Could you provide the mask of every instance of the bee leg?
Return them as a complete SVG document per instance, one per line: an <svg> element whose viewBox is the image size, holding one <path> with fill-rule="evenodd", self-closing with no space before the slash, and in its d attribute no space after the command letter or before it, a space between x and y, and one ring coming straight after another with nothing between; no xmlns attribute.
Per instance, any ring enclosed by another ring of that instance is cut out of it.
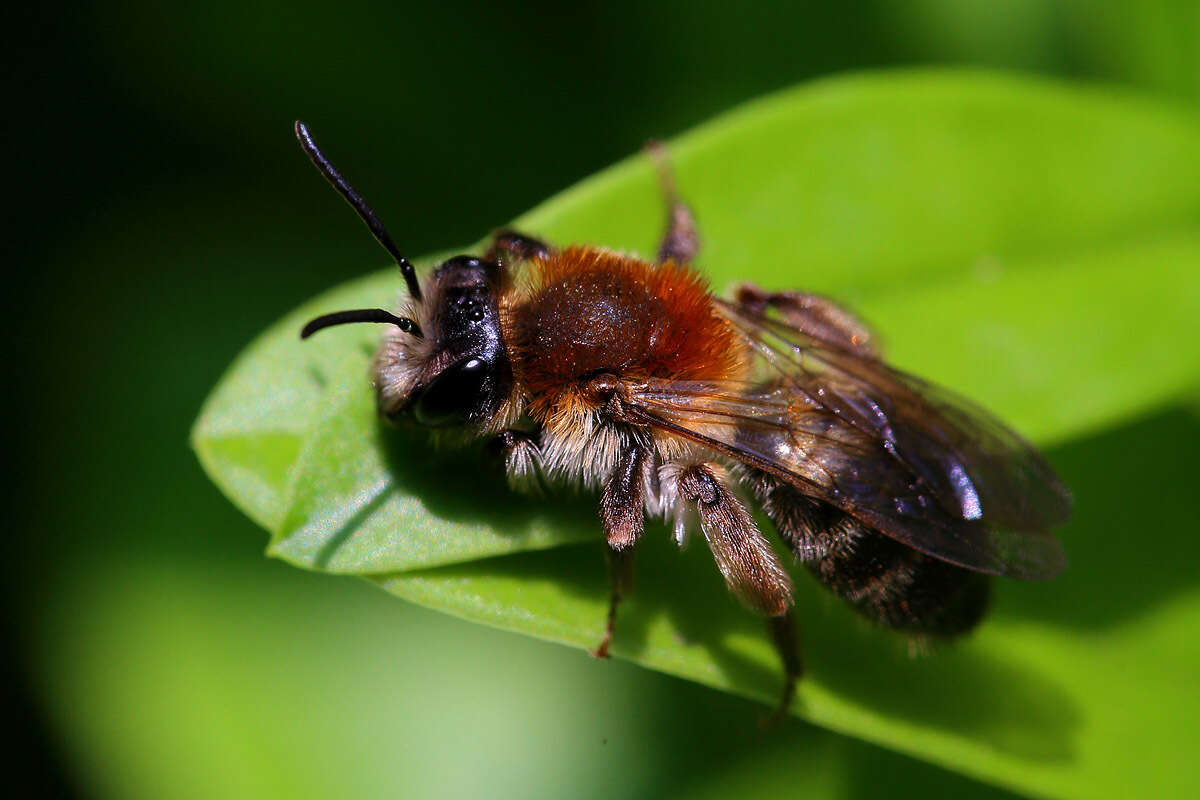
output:
<svg viewBox="0 0 1200 800"><path fill-rule="evenodd" d="M728 587L741 601L768 618L768 629L783 663L785 684L774 718L778 719L787 713L802 666L791 616L792 592L790 579L770 545L759 529L747 509L718 477L720 467L702 464L688 467L678 477L678 491L683 498L695 504L700 520L701 528Z"/></svg>
<svg viewBox="0 0 1200 800"><path fill-rule="evenodd" d="M609 657L609 648L614 635L618 607L621 601L632 589L633 550L617 550L609 547L606 552L611 585L609 606L604 634L596 647L588 652L594 657L604 659Z"/></svg>
<svg viewBox="0 0 1200 800"><path fill-rule="evenodd" d="M740 306L758 314L765 314L770 307L776 309L784 321L812 337L840 348L853 351L872 358L879 358L872 332L857 316L828 298L818 295L795 291L767 292L752 284L746 283L737 288L735 300Z"/></svg>
<svg viewBox="0 0 1200 800"><path fill-rule="evenodd" d="M490 442L490 446L503 460L506 477L510 487L516 491L529 494L537 494L540 490L540 451L537 434L513 429L507 429L498 433Z"/></svg>
<svg viewBox="0 0 1200 800"><path fill-rule="evenodd" d="M691 264L699 250L699 241L695 220L689 207L680 199L665 146L660 142L655 141L648 144L646 148L648 155L654 162L658 172L661 189L667 204L667 226L657 254L659 263L673 261L679 264Z"/></svg>
<svg viewBox="0 0 1200 800"><path fill-rule="evenodd" d="M703 534L729 589L746 605L767 617L776 617L786 614L792 603L790 578L747 509L717 476L724 470L715 464L700 464L686 467L677 479L679 496L695 505Z"/></svg>
<svg viewBox="0 0 1200 800"><path fill-rule="evenodd" d="M780 657L784 670L784 685L779 702L775 710L765 721L767 726L774 726L783 720L788 714L794 695L797 681L803 672L803 664L795 628L793 611L789 609L785 614L772 617L767 620L768 629L772 642Z"/></svg>
<svg viewBox="0 0 1200 800"><path fill-rule="evenodd" d="M601 499L600 512L606 535L611 587L610 602L606 628L600 643L591 652L596 658L606 658L615 628L617 609L621 600L632 589L632 572L633 548L644 532L644 475L647 462L647 452L644 446L635 443L621 453L617 466L606 482Z"/></svg>
<svg viewBox="0 0 1200 800"><path fill-rule="evenodd" d="M490 261L499 262L505 267L514 261L522 261L547 256L552 252L552 248L539 240L512 230L502 230L495 233L491 244L485 254L484 258Z"/></svg>

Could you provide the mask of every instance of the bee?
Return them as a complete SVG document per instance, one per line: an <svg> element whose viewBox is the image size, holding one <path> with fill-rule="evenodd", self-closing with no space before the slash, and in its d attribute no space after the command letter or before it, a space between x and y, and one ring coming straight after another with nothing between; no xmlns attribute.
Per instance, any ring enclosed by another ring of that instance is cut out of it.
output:
<svg viewBox="0 0 1200 800"><path fill-rule="evenodd" d="M978 626L988 604L991 575L1033 580L1052 579L1065 565L1064 551L1050 530L1068 519L1071 497L1043 456L1011 429L972 402L886 364L870 331L854 314L824 297L797 291L767 291L747 283L720 300L694 267L699 241L693 214L679 198L664 151L652 147L667 207L666 232L653 262L592 245L558 248L516 231L499 231L481 257L458 254L421 279L396 247L371 208L324 156L306 127L298 121L294 129L304 151L395 260L408 291L397 313L375 308L340 311L310 320L300 336L339 324L368 322L388 325L371 368L380 414L389 421L409 416L422 426L494 442L515 489L567 483L597 491L612 583L607 621L593 655L606 658L616 627L618 606L631 589L633 555L649 517L665 517L680 545L697 526L732 594L764 619L782 663L785 680L777 714L786 713L803 669L793 622L792 579L747 504L755 501L791 553L822 583L870 620L921 641L953 639Z"/></svg>

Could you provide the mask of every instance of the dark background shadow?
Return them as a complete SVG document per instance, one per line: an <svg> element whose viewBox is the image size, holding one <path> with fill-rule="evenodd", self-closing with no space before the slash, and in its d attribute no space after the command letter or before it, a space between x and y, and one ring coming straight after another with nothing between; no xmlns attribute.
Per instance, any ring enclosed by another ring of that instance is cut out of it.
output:
<svg viewBox="0 0 1200 800"><path fill-rule="evenodd" d="M1074 516L1060 534L1070 559L1069 568L1053 582L1003 586L995 613L1036 619L1040 622L1091 631L1101 630L1141 616L1200 582L1200 505L1195 494L1200 484L1200 418L1183 409L1167 411L1049 451L1050 458L1075 496Z"/></svg>
<svg viewBox="0 0 1200 800"><path fill-rule="evenodd" d="M435 517L454 521L484 523L502 533L519 538L534 519L542 519L558 530L581 532L581 538L596 538L600 536L594 501L588 493L569 490L547 491L534 497L509 490L504 473L502 457L487 442L474 442L462 447L430 447L428 432L408 425L390 426L380 423L380 445L386 454L389 469L395 477L395 491L419 496Z"/></svg>

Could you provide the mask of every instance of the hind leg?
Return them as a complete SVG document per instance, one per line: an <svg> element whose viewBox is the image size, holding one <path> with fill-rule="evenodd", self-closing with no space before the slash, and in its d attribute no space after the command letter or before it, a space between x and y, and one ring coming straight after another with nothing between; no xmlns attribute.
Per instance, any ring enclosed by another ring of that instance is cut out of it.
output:
<svg viewBox="0 0 1200 800"><path fill-rule="evenodd" d="M721 478L723 471L718 465L699 464L685 467L677 479L678 494L683 500L693 505L700 519L701 528L728 587L745 604L768 618L768 630L783 665L785 682L773 720L781 719L789 709L797 680L803 670L791 613L792 599L790 578L746 508Z"/></svg>
<svg viewBox="0 0 1200 800"><path fill-rule="evenodd" d="M768 725L776 725L787 715L794 697L796 684L803 672L803 665L798 638L796 634L793 610L789 609L785 614L769 618L767 622L768 632L783 665L785 682L782 694L775 711L767 720Z"/></svg>

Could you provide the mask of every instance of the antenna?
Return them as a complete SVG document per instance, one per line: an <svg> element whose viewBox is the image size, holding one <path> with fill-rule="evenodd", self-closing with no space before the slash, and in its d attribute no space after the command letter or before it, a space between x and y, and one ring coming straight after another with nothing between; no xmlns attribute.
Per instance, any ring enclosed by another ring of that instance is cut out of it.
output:
<svg viewBox="0 0 1200 800"><path fill-rule="evenodd" d="M422 339L422 332L419 326L411 319L394 315L384 309L356 309L336 312L320 316L308 322L301 331L301 339L305 339L322 329L338 325L363 322L395 324L403 331Z"/></svg>
<svg viewBox="0 0 1200 800"><path fill-rule="evenodd" d="M306 125L300 121L295 121L295 133L303 150L318 170L349 204L366 225L374 237L394 259L399 267L410 294L418 302L422 300L422 294L414 267L400 252L373 210L324 155L314 140Z"/></svg>

